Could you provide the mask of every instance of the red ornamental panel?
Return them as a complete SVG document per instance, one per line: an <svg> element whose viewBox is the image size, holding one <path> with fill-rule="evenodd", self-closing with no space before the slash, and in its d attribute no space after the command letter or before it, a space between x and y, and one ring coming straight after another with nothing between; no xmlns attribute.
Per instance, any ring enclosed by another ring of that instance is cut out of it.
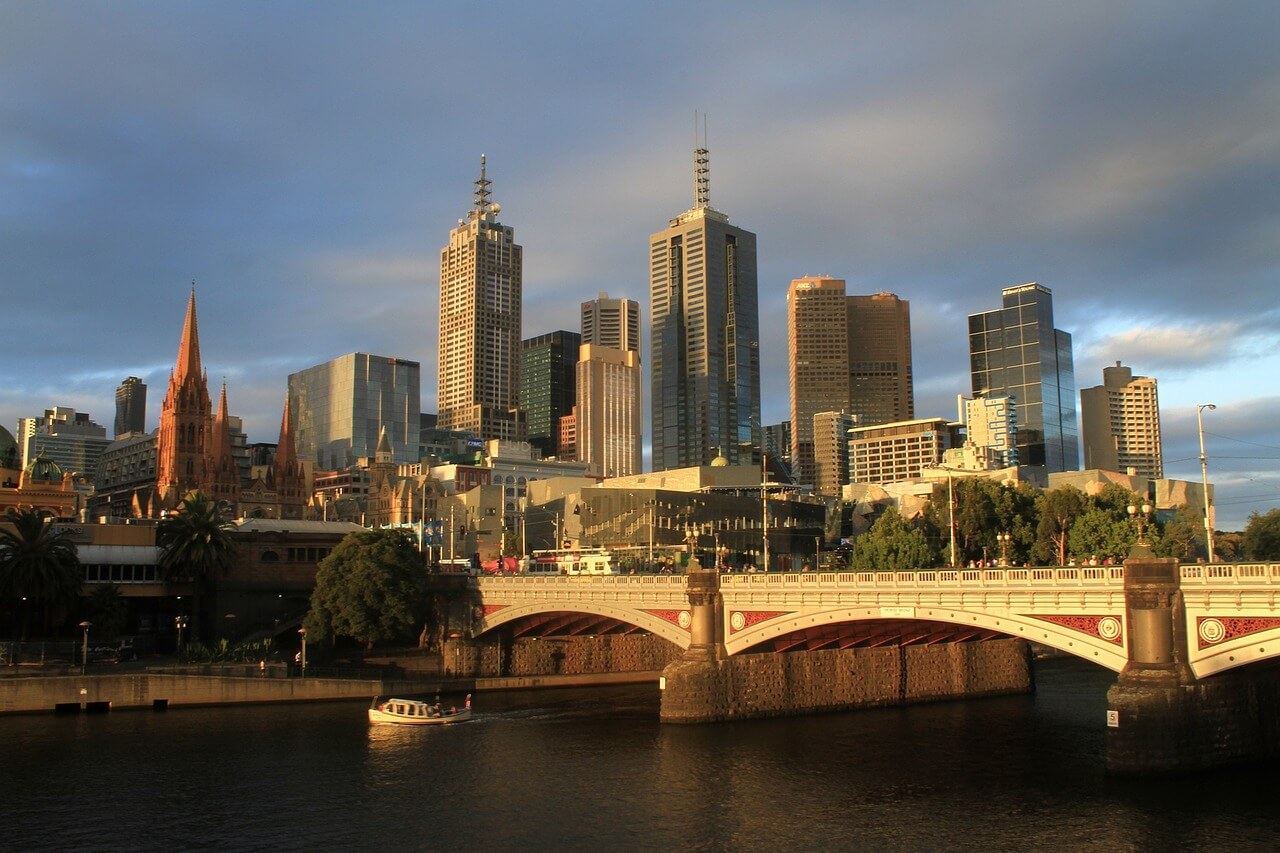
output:
<svg viewBox="0 0 1280 853"><path fill-rule="evenodd" d="M791 611L734 611L730 617L730 632L735 633L765 621L781 616L790 615Z"/></svg>
<svg viewBox="0 0 1280 853"><path fill-rule="evenodd" d="M507 607L509 605L501 604L486 604L482 606L483 608L483 613L486 617L491 614Z"/></svg>
<svg viewBox="0 0 1280 853"><path fill-rule="evenodd" d="M1201 649L1224 642L1275 628L1280 627L1280 617L1217 617L1198 617L1197 623L1198 647Z"/></svg>
<svg viewBox="0 0 1280 853"><path fill-rule="evenodd" d="M687 611L681 610L645 610L644 612L648 613L656 617L669 622L687 630L689 618ZM682 614L685 614L684 619L680 618Z"/></svg>
<svg viewBox="0 0 1280 853"><path fill-rule="evenodd" d="M1032 617L1066 628L1080 632L1117 645L1123 645L1122 620L1116 616L1070 615L1046 615Z"/></svg>

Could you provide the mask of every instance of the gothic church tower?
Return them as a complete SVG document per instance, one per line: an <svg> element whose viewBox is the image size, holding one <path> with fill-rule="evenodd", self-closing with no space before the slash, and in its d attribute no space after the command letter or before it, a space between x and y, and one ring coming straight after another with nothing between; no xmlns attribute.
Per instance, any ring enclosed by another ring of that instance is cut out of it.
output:
<svg viewBox="0 0 1280 853"><path fill-rule="evenodd" d="M201 367L194 284L189 299L175 370L171 372L167 393L163 402L157 439L157 509L175 509L189 492L203 488L208 480L206 450L211 424L211 402L207 386L207 378Z"/></svg>

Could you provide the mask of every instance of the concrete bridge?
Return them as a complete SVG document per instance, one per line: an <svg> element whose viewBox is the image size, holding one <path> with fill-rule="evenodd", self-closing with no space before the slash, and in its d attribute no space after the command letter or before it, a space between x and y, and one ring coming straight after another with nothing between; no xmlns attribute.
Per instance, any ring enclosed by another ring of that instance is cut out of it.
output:
<svg viewBox="0 0 1280 853"><path fill-rule="evenodd" d="M1108 767L1115 772L1142 773L1194 769L1280 753L1280 665L1280 564L1189 564L1137 554L1123 566L959 569L893 573L856 572L734 575L694 570L688 576L488 577L478 580L479 600L473 638L648 634L667 641L679 657L664 670L663 720L688 722L1012 692L1030 687L1024 640L1082 658L1120 674L1108 695ZM796 683L823 681L810 700L797 701Z"/></svg>
<svg viewBox="0 0 1280 853"><path fill-rule="evenodd" d="M830 573L720 574L717 581L721 600L713 628L727 654L987 640L1004 636L1020 638L1088 660L1119 673L1130 662L1130 635L1145 617L1126 611L1125 566L962 569L891 573L858 572ZM693 612L685 576L637 575L633 576L592 576L486 577L478 580L483 616L474 632L479 635L510 624L522 634L650 632L687 651L692 641ZM1182 602L1178 631L1189 640L1183 660L1197 679L1280 655L1280 564L1190 564L1176 567Z"/></svg>

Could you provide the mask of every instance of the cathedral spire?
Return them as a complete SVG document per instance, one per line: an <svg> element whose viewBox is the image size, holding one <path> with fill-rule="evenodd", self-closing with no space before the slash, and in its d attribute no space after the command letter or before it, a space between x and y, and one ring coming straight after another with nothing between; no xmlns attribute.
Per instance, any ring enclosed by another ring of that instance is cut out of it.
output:
<svg viewBox="0 0 1280 853"><path fill-rule="evenodd" d="M175 369L175 374L181 382L187 375L201 377L202 372L196 309L195 288L195 283L193 280Z"/></svg>

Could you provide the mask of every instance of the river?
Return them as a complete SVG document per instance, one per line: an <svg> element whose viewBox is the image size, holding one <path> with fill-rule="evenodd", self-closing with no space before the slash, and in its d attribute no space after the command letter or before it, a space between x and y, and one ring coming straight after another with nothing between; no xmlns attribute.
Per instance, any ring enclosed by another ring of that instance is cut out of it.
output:
<svg viewBox="0 0 1280 853"><path fill-rule="evenodd" d="M1280 847L1280 817L1272 768L1256 767L1161 781L1115 779L1104 775L1104 694L1114 676L1087 663L1063 659L1038 662L1035 695L706 726L661 726L655 685L477 695L475 720L448 728L369 727L364 704L338 703L118 712L92 716L23 716L0 718L0 772L5 780L3 850L451 850L1010 850L1271 850Z"/></svg>

